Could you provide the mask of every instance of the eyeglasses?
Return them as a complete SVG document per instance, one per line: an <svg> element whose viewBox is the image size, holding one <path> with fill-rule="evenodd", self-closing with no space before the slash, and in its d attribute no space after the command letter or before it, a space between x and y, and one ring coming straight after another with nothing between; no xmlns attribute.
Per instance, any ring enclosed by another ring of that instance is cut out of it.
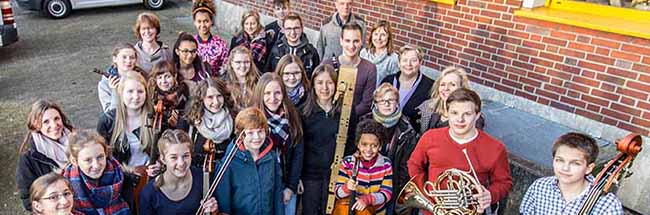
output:
<svg viewBox="0 0 650 215"><path fill-rule="evenodd" d="M192 54L196 54L197 53L197 49L178 49L179 53L180 52L184 55Z"/></svg>
<svg viewBox="0 0 650 215"><path fill-rule="evenodd" d="M390 105L388 104L392 105L397 103L397 100L395 99L388 99L384 100L375 100L375 104L380 105Z"/></svg>
<svg viewBox="0 0 650 215"><path fill-rule="evenodd" d="M48 197L46 197L40 198L50 201L58 201L62 198L68 199L72 198L73 194L71 191L65 191L65 192L58 194L54 194Z"/></svg>
<svg viewBox="0 0 650 215"><path fill-rule="evenodd" d="M284 28L284 31L289 32L289 31L296 32L300 30L302 30L302 28L300 27L295 27L291 28Z"/></svg>
<svg viewBox="0 0 650 215"><path fill-rule="evenodd" d="M287 73L283 73L283 77L289 78L290 77L299 77L301 76L301 72L285 72Z"/></svg>

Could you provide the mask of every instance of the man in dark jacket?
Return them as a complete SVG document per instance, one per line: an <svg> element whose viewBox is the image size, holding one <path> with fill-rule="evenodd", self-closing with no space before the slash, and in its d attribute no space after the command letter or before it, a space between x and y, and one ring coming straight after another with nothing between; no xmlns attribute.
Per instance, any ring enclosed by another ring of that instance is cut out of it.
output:
<svg viewBox="0 0 650 215"><path fill-rule="evenodd" d="M284 31L285 33L272 48L270 55L267 61L266 67L264 71L274 72L280 59L285 55L290 54L298 56L301 60L305 68L308 77L310 77L314 68L320 64L320 60L317 51L309 41L305 34L303 34L303 25L301 17L295 13L290 13L285 19L283 23Z"/></svg>

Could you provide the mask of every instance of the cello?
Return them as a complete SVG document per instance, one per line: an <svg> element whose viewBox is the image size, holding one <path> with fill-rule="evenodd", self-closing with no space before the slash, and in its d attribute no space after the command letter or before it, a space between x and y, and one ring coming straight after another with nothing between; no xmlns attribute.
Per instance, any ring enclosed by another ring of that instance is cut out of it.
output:
<svg viewBox="0 0 650 215"><path fill-rule="evenodd" d="M599 198L604 194L611 192L612 185L620 183L620 180L631 175L630 168L634 159L642 149L642 139L640 135L636 134L630 134L616 142L617 148L620 153L613 159L608 162L600 172L594 181L592 186L583 205L577 215L589 215Z"/></svg>
<svg viewBox="0 0 650 215"><path fill-rule="evenodd" d="M359 210L355 211L352 206L356 203L357 194L356 189L347 197L342 199L337 200L335 203L333 215L372 215L376 213L372 205L367 205L363 210ZM359 169L360 161L359 157L355 156L355 162L353 168L351 179L352 180L356 181Z"/></svg>

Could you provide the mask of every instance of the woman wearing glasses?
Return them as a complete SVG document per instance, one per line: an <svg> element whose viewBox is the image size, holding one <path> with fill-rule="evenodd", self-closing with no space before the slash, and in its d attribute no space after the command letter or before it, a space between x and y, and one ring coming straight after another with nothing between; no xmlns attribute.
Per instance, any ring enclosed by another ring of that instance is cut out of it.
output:
<svg viewBox="0 0 650 215"><path fill-rule="evenodd" d="M307 94L311 88L305 68L302 62L298 56L294 55L286 55L281 58L275 71L281 77L286 88L287 94L290 100L296 108L301 109L305 103L307 99Z"/></svg>
<svg viewBox="0 0 650 215"><path fill-rule="evenodd" d="M181 81L185 82L190 89L190 92L193 92L197 82L210 77L210 66L203 62L197 54L197 49L198 45L195 39L192 35L182 32L179 36L174 46L173 60L179 75L176 77Z"/></svg>
<svg viewBox="0 0 650 215"><path fill-rule="evenodd" d="M419 127L416 123L419 117L416 107L429 98L429 94L431 87L434 83L434 81L421 73L420 68L423 62L424 52L421 48L413 46L407 45L399 49L399 64L400 72L388 76L381 81L381 83L389 83L399 90L399 106L402 110L402 113L409 118L409 121L417 130Z"/></svg>

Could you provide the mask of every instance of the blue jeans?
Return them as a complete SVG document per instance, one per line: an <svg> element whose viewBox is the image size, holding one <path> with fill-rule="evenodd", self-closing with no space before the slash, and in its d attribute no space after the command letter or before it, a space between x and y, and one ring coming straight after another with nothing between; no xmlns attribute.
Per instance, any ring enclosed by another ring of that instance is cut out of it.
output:
<svg viewBox="0 0 650 215"><path fill-rule="evenodd" d="M296 214L297 206L297 195L295 192L291 197L291 198L288 203L284 205L285 209L285 215L294 215Z"/></svg>

